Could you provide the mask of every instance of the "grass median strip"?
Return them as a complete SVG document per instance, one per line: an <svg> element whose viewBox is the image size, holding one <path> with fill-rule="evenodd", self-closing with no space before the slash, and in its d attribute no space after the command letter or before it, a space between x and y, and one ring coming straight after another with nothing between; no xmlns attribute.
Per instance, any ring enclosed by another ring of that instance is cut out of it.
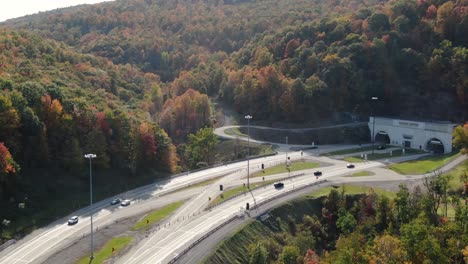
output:
<svg viewBox="0 0 468 264"><path fill-rule="evenodd" d="M460 178L463 176L467 174L468 174L468 161L465 161L459 165L449 172L442 174L445 175L450 175L449 188L450 190L455 191L459 190L462 191L464 187L464 181Z"/></svg>
<svg viewBox="0 0 468 264"><path fill-rule="evenodd" d="M406 175L416 175L428 173L433 171L437 169L451 161L457 157L459 153L449 153L447 154L437 155L423 158L421 159L394 164L388 167L398 173Z"/></svg>
<svg viewBox="0 0 468 264"><path fill-rule="evenodd" d="M325 156L329 156L342 155L354 153L367 151L371 151L372 150L372 146L367 146L369 147L363 147L348 149L341 150L329 152L328 153L324 153L321 155ZM375 148L377 148L376 146Z"/></svg>
<svg viewBox="0 0 468 264"><path fill-rule="evenodd" d="M159 221L172 213L176 210L181 206L183 205L184 201L180 201L168 205L155 211L150 213L147 215L141 220L136 223L131 229L131 230L136 231L141 229L146 228Z"/></svg>
<svg viewBox="0 0 468 264"><path fill-rule="evenodd" d="M406 149L404 155L402 149L398 149L396 150L392 150L392 155L390 155L390 151L388 150L384 153L378 153L370 154L372 153L367 154L367 159L370 160L376 160L393 158L408 155L420 154L425 153L424 151L411 149ZM353 157L348 157L344 158L345 161L352 162L362 162L365 160L360 156L351 156Z"/></svg>
<svg viewBox="0 0 468 264"><path fill-rule="evenodd" d="M223 193L212 200L209 206L211 206L221 202L231 197L240 193L247 192L248 188L245 186L240 186L238 187L230 188L225 190ZM251 189L261 186L270 184L276 181L277 180L267 180L269 181L264 181L256 183L251 183L250 185Z"/></svg>
<svg viewBox="0 0 468 264"><path fill-rule="evenodd" d="M202 187L205 186L210 185L217 181L223 177L218 177L211 179L200 182L183 188L176 191L178 192L194 188Z"/></svg>
<svg viewBox="0 0 468 264"><path fill-rule="evenodd" d="M122 237L117 237L112 239L105 244L100 250L95 252L93 261L91 262L90 261L90 257L89 255L80 259L77 263L78 264L88 264L90 263L97 264L102 263L123 248L132 241L133 237L124 236Z"/></svg>
<svg viewBox="0 0 468 264"><path fill-rule="evenodd" d="M368 171L361 171L354 173L348 176L345 177L356 177L371 176L375 175L375 173Z"/></svg>
<svg viewBox="0 0 468 264"><path fill-rule="evenodd" d="M225 129L225 134L232 136L247 137L247 135L242 133L239 129L238 127L232 127L234 128Z"/></svg>
<svg viewBox="0 0 468 264"><path fill-rule="evenodd" d="M364 162L364 160L358 157L347 157L342 160L353 163Z"/></svg>
<svg viewBox="0 0 468 264"><path fill-rule="evenodd" d="M276 166L266 168L264 173L261 171L254 173L250 175L251 178L256 177L260 177L289 172L286 168L285 164L281 164ZM289 168L291 172L303 170L311 169L319 167L320 164L316 162L305 162L300 161L296 162L292 162Z"/></svg>

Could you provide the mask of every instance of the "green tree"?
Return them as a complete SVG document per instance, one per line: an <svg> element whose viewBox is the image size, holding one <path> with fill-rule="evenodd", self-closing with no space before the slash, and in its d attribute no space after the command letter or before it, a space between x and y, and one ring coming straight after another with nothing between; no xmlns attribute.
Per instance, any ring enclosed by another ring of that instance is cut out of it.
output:
<svg viewBox="0 0 468 264"><path fill-rule="evenodd" d="M459 203L459 204L455 206L455 221L459 228L463 233L467 234L468 230L468 206L465 202L465 204Z"/></svg>
<svg viewBox="0 0 468 264"><path fill-rule="evenodd" d="M399 224L403 224L407 223L411 220L413 216L411 212L412 212L412 210L410 204L410 193L406 185L404 184L400 184L399 186L399 190L396 195L395 202L395 207L397 214L397 219Z"/></svg>
<svg viewBox="0 0 468 264"><path fill-rule="evenodd" d="M301 259L301 256L298 248L294 246L285 246L282 251L279 257L279 260L283 262L281 263L288 264L298 264Z"/></svg>
<svg viewBox="0 0 468 264"><path fill-rule="evenodd" d="M448 263L440 244L433 234L433 227L425 218L419 217L409 223L402 226L400 230L402 243L407 251L409 259L413 264L426 263Z"/></svg>
<svg viewBox="0 0 468 264"><path fill-rule="evenodd" d="M400 240L396 237L386 234L375 238L372 248L372 252L375 256L374 260L376 264L396 264L403 263L407 258L407 253Z"/></svg>
<svg viewBox="0 0 468 264"><path fill-rule="evenodd" d="M268 253L264 245L260 242L258 242L254 247L252 251L253 252L250 252L249 264L267 264L268 262Z"/></svg>
<svg viewBox="0 0 468 264"><path fill-rule="evenodd" d="M385 195L381 195L383 196L380 196L377 203L376 212L376 227L378 231L382 231L386 230L388 226L392 223L393 219L392 208L391 210L390 201Z"/></svg>
<svg viewBox="0 0 468 264"><path fill-rule="evenodd" d="M352 232L356 226L357 222L353 215L344 208L340 208L338 212L338 216L337 225L344 234L348 234Z"/></svg>
<svg viewBox="0 0 468 264"><path fill-rule="evenodd" d="M217 137L213 132L213 128L204 128L199 130L196 134L190 134L188 138L188 143L186 149L185 156L191 168L199 168L203 164L212 164L214 159L213 155L214 151L216 145L219 141Z"/></svg>
<svg viewBox="0 0 468 264"><path fill-rule="evenodd" d="M454 147L459 148L462 154L468 154L468 123L467 123L463 126L458 126L454 129L453 136L453 143Z"/></svg>
<svg viewBox="0 0 468 264"><path fill-rule="evenodd" d="M365 236L357 232L354 232L346 236L341 236L336 243L336 250L331 252L329 256L325 259L325 263L335 263L340 264L357 263L368 264L369 260L364 250L364 246L366 242Z"/></svg>
<svg viewBox="0 0 468 264"><path fill-rule="evenodd" d="M424 196L422 202L423 209L426 216L433 225L437 224L439 219L438 215L438 211L441 203L445 201L445 205L447 202L447 192L449 180L449 176L447 175L441 176L436 173L436 177L430 180L426 177L423 183L427 190L427 192Z"/></svg>
<svg viewBox="0 0 468 264"><path fill-rule="evenodd" d="M372 14L368 21L370 30L371 30L375 32L388 30L390 26L388 17L386 14L380 13L375 13L373 14Z"/></svg>
<svg viewBox="0 0 468 264"><path fill-rule="evenodd" d="M327 84L321 80L318 76L314 75L310 77L305 81L305 92L306 100L312 101L312 100L316 94L318 94L326 89L327 89Z"/></svg>

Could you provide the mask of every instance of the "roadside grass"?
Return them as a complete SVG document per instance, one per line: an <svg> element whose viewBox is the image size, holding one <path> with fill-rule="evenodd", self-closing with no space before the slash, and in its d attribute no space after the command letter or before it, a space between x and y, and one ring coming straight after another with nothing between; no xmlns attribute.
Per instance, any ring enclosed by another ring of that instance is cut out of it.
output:
<svg viewBox="0 0 468 264"><path fill-rule="evenodd" d="M269 239L274 239L274 233L263 223L254 219L247 219L247 223L229 234L229 236L219 242L213 251L201 261L197 264L206 263L249 263L249 260L247 252L251 251L252 245L258 241L269 241Z"/></svg>
<svg viewBox="0 0 468 264"><path fill-rule="evenodd" d="M133 237L124 236L122 237L117 237L112 239L105 244L100 250L95 252L93 261L91 262L90 261L90 257L89 255L82 258L76 263L79 264L88 264L90 263L97 264L102 263L123 248L132 241ZM113 253L112 251L113 247L115 251Z"/></svg>
<svg viewBox="0 0 468 264"><path fill-rule="evenodd" d="M434 156L426 157L416 160L410 161L394 164L392 164L389 168L400 174L407 175L415 175L427 173L431 172L435 170L454 159L460 154L453 152L451 153L438 155Z"/></svg>
<svg viewBox="0 0 468 264"><path fill-rule="evenodd" d="M468 176L468 161L465 161L459 165L449 172L444 173L443 175L451 175L450 180L448 184L449 186L449 190L454 191L456 191L464 188L464 182L461 181L460 176L464 175L466 173Z"/></svg>
<svg viewBox="0 0 468 264"><path fill-rule="evenodd" d="M147 215L141 220L136 223L135 224L131 229L133 231L142 230L140 229L146 228L166 217L183 205L184 201L180 201L168 205L155 211L150 213Z"/></svg>
<svg viewBox="0 0 468 264"><path fill-rule="evenodd" d="M364 160L360 158L356 157L347 157L342 160L353 163L364 162Z"/></svg>
<svg viewBox="0 0 468 264"><path fill-rule="evenodd" d="M183 188L176 191L178 192L190 189L201 187L205 186L210 185L217 181L223 177L218 177L211 179L200 182Z"/></svg>
<svg viewBox="0 0 468 264"><path fill-rule="evenodd" d="M209 205L210 206L214 205L223 201L231 197L240 193L247 192L248 188L245 186L238 186L240 187L229 188L224 190L224 192L211 201ZM251 189L261 186L267 185L277 181L275 180L266 180L268 181L264 181L256 183L251 183L250 185Z"/></svg>
<svg viewBox="0 0 468 264"><path fill-rule="evenodd" d="M350 175L344 177L356 177L371 176L375 175L375 173L368 171L359 171L361 172L357 172Z"/></svg>
<svg viewBox="0 0 468 264"><path fill-rule="evenodd" d="M369 147L362 147L349 149L334 151L326 153L322 153L321 155L324 156L329 156L342 155L354 153L359 152L370 151L372 150L372 146L367 146ZM376 145L375 148L377 148Z"/></svg>
<svg viewBox="0 0 468 264"><path fill-rule="evenodd" d="M232 127L234 128L225 129L224 132L228 135L232 136L247 137L247 135L241 132L238 127Z"/></svg>
<svg viewBox="0 0 468 264"><path fill-rule="evenodd" d="M332 189L336 189L337 191L341 193L344 187L344 193L349 195L356 194L368 193L372 191L379 195L384 195L390 198L394 198L396 197L396 193L384 189L378 188L373 188L364 186L348 185L340 185L339 188L335 188L332 186L328 186L312 192L310 194L306 195L306 198L315 198L328 195Z"/></svg>
<svg viewBox="0 0 468 264"><path fill-rule="evenodd" d="M246 158L249 154L249 145L246 141L238 139L232 139L228 140L223 140L216 146L215 150L212 154L214 158L214 163L218 164L235 161ZM250 157L274 154L275 152L272 145L264 144L259 144L250 142Z"/></svg>
<svg viewBox="0 0 468 264"><path fill-rule="evenodd" d="M388 150L386 153L381 153L367 154L367 159L370 160L377 160L389 158L393 158L403 156L410 155L426 153L424 151L412 149L406 149L404 155L402 149L397 149L399 150L393 150L391 156ZM355 156L349 157L344 158L345 161L354 162L363 162L364 160L360 155L359 156Z"/></svg>
<svg viewBox="0 0 468 264"><path fill-rule="evenodd" d="M450 218L454 218L455 216L455 209L452 204L448 204L447 207L447 217ZM445 204L441 203L438 209L437 213L441 216L445 216Z"/></svg>
<svg viewBox="0 0 468 264"><path fill-rule="evenodd" d="M264 173L261 171L251 174L250 177L254 178L255 177L267 176L277 174L289 172L286 168L285 164L281 164L279 165L267 168L264 171ZM320 166L320 164L316 162L305 162L299 161L297 162L292 162L290 166L289 167L291 172L304 170L316 168Z"/></svg>

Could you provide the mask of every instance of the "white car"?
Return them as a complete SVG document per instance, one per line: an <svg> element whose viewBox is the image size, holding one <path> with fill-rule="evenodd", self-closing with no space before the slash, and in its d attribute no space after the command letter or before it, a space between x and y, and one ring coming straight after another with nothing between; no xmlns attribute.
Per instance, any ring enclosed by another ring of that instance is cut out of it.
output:
<svg viewBox="0 0 468 264"><path fill-rule="evenodd" d="M78 223L78 216L72 216L68 221L68 225L73 225Z"/></svg>
<svg viewBox="0 0 468 264"><path fill-rule="evenodd" d="M131 201L128 199L126 199L121 202L121 206L126 206L130 205Z"/></svg>

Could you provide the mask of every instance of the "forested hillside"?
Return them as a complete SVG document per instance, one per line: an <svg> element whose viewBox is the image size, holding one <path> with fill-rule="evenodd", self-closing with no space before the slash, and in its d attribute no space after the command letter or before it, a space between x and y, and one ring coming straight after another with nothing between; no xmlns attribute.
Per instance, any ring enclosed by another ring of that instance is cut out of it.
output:
<svg viewBox="0 0 468 264"><path fill-rule="evenodd" d="M378 113L416 118L460 121L466 119L468 106L467 56L468 34L467 0L369 1L337 0L333 1L305 1L295 0L238 2L199 1L135 0L131 1L119 1L92 6L86 6L10 21L5 26L37 31L43 36L62 41L84 52L106 57L117 63L130 63L161 76L168 94L176 96L191 88L214 97L218 96L239 111L252 113L257 119L282 120L298 122L323 120L338 111L366 115L375 107ZM381 98L373 107L369 102L372 95Z"/></svg>
<svg viewBox="0 0 468 264"><path fill-rule="evenodd" d="M65 199L62 195L69 195L69 202L86 188L88 179L83 153L95 153L100 158L93 160L93 167L99 171L113 171L113 177L101 175L99 183L103 179L127 182L134 176L154 171L170 173L175 171L178 161L174 146L164 130L157 126L147 112L158 111L162 106L162 95L158 76L150 73L144 73L130 65L116 65L106 59L80 54L60 43L42 39L34 34L1 30L0 35L0 145L0 201L3 219L15 220L19 202L29 198L26 211L19 212L21 216L25 217L37 210L44 210L37 205L49 199ZM79 201L75 201L71 207L75 207Z"/></svg>
<svg viewBox="0 0 468 264"><path fill-rule="evenodd" d="M198 157L194 161L190 151L200 146L185 145L213 138L209 128L215 124L213 102L236 110L240 115L251 114L255 120L312 123L328 120L337 113L349 113L365 120L372 111L377 114L460 122L468 118L468 0L367 0L259 0L255 1L189 0L118 0L104 3L67 8L11 20L0 24L0 202L8 204L9 212L16 213L17 201L25 200L32 189L42 184L44 188L35 192L51 199L59 190L66 194L67 190L83 188L87 185L85 161L82 154L92 152L99 156L92 165L105 174L105 180L125 183L130 180L138 180L146 173L156 171L166 173L213 162L212 157ZM380 99L371 105L373 95ZM207 138L195 138L189 134Z"/></svg>
<svg viewBox="0 0 468 264"><path fill-rule="evenodd" d="M431 263L468 263L468 209L462 185L458 190L448 189L449 177L437 177L437 183L428 182L422 188L417 187L413 190L402 184L397 193L391 193L394 198L390 198L380 189L378 194L371 189L367 194L349 195L345 187L339 190L332 189L328 195L319 198L305 197L280 206L271 210L256 221L251 222L223 241L213 253L202 263L211 264L234 263L264 264L268 263L303 264L345 264L370 263L383 264L412 263L416 264ZM454 216L447 217L447 207L453 206ZM354 186L347 186L350 190Z"/></svg>

